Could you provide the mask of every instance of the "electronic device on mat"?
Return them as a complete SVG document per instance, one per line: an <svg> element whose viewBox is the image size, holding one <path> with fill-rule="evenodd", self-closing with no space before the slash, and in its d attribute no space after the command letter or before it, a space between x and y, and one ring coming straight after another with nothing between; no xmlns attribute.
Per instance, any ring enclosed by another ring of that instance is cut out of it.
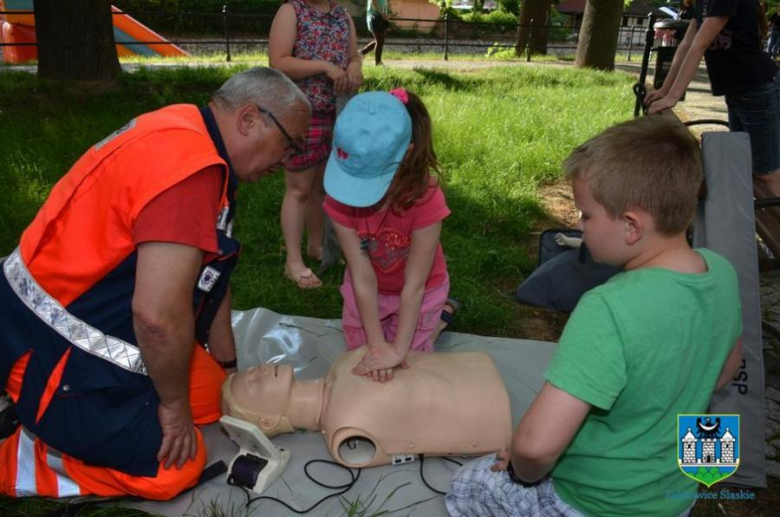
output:
<svg viewBox="0 0 780 517"><path fill-rule="evenodd" d="M222 416L220 422L231 438L240 448L239 453L231 462L228 468L227 479L228 483L246 488L260 494L277 479L285 469L290 459L290 451L276 446L264 435L256 425L230 416Z"/></svg>

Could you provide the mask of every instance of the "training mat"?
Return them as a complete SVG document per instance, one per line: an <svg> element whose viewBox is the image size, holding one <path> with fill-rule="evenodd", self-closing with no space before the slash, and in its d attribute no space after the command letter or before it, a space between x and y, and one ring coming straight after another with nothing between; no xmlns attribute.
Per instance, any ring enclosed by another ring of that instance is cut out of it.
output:
<svg viewBox="0 0 780 517"><path fill-rule="evenodd" d="M755 487L766 487L764 438L765 434L764 375L758 264L755 229L750 142L748 134L739 132L709 132L702 135L703 161L708 194L704 203L700 203L694 225L694 247L705 247L722 255L730 261L738 275L743 322L743 362L734 380L713 395L709 413L740 415L739 449L740 466L728 482Z"/></svg>
<svg viewBox="0 0 780 517"><path fill-rule="evenodd" d="M282 315L261 308L233 313L233 325L237 346L239 371L263 362L292 364L297 379L312 379L326 376L332 361L346 350L339 321ZM315 516L339 516L347 514L348 505L358 502L358 509L368 515L388 511L390 515L447 516L443 499L424 485L420 476L420 461L402 465L363 468L355 485L343 495L326 500L308 514ZM555 344L549 342L487 337L449 332L444 332L436 345L437 352L466 351L484 351L493 358L508 389L514 426L530 405L543 383L543 372L554 351ZM222 475L168 502L140 502L129 505L149 512L166 516L213 515L209 508L214 505L220 506L224 515L287 516L293 513L277 502L262 500L253 503L248 514L242 510L247 498L243 491L226 483L226 475ZM262 494L279 498L299 510L307 509L321 499L339 491L326 489L315 484L304 475L304 465L311 459L332 459L319 433L299 431L295 433L273 437L272 442L291 451L291 458L285 472ZM208 465L220 460L228 464L239 450L216 423L203 428L208 454ZM424 461L425 481L442 492L447 490L457 465L439 458L429 458ZM342 468L313 463L308 472L316 479L330 485L344 485L351 479ZM455 458L463 464L469 459Z"/></svg>

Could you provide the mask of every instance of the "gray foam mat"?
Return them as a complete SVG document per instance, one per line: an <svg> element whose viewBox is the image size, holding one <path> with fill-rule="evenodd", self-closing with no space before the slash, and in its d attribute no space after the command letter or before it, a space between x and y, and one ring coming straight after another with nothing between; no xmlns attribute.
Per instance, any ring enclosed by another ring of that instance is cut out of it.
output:
<svg viewBox="0 0 780 517"><path fill-rule="evenodd" d="M262 362L292 364L297 379L325 377L333 360L346 350L339 321L282 315L263 309L233 313L233 323L238 351L239 371ZM429 490L421 481L419 460L404 465L363 468L356 484L345 495L328 499L308 514L315 516L345 516L349 504L356 504L367 515L387 511L389 515L446 516L443 497ZM543 385L543 372L554 351L555 343L479 336L445 332L436 344L436 352L483 350L493 358L509 392L513 419L515 426ZM169 516L212 515L209 509L212 505L220 505L224 515L246 515L281 516L293 513L277 502L263 500L253 503L246 514L243 509L247 499L243 490L227 484L225 474L214 479L170 501L135 503L131 506L156 514ZM304 475L304 465L311 459L332 459L319 433L299 432L272 438L274 443L291 451L291 460L284 473L262 494L279 498L299 510L306 509L324 497L337 492L316 485ZM208 465L222 459L227 465L239 450L216 423L203 429L209 457ZM446 491L458 465L439 458L429 458L424 463L426 481L437 490ZM341 468L315 464L308 470L317 479L331 485L345 484L351 479Z"/></svg>

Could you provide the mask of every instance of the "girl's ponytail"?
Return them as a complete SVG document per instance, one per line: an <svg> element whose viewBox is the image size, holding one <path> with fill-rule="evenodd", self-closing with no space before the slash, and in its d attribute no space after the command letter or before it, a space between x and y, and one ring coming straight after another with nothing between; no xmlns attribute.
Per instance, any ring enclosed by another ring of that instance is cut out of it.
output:
<svg viewBox="0 0 780 517"><path fill-rule="evenodd" d="M412 146L404 158L393 180L388 192L388 200L392 209L397 212L402 212L410 208L421 198L425 195L429 187L439 181L442 173L433 147L432 134L432 122L426 107L417 95L400 88L389 92L404 103L412 121L412 135L411 142Z"/></svg>

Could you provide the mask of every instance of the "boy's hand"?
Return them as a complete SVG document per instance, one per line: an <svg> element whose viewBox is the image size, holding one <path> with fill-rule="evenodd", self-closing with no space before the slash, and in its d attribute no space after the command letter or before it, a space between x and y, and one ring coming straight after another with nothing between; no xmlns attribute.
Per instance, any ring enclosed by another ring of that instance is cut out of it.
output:
<svg viewBox="0 0 780 517"><path fill-rule="evenodd" d="M507 448L504 448L496 453L496 462L491 467L491 471L506 471L510 460L510 456L509 452Z"/></svg>
<svg viewBox="0 0 780 517"><path fill-rule="evenodd" d="M363 357L359 364L352 369L352 374L370 377L375 380L381 382L392 380L393 374L392 369L397 366L409 368L405 361L406 355L393 345L385 342L372 345L368 345L368 351Z"/></svg>

